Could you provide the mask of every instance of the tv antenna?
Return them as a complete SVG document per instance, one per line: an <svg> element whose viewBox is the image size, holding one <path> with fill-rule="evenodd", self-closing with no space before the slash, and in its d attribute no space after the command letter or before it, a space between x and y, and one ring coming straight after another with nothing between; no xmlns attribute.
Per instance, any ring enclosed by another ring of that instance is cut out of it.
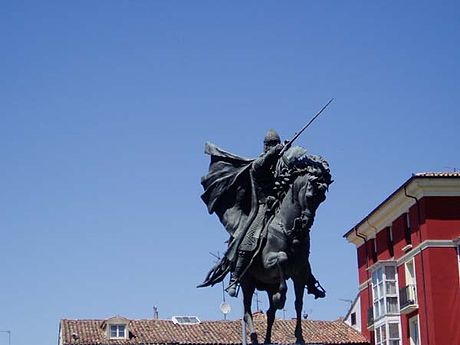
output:
<svg viewBox="0 0 460 345"><path fill-rule="evenodd" d="M0 330L1 333L7 333L8 335L8 344L11 345L11 330Z"/></svg>
<svg viewBox="0 0 460 345"><path fill-rule="evenodd" d="M222 301L219 307L220 311L223 313L223 317L225 321L227 318L227 314L229 314L231 310L231 307L229 303L227 301L226 303L225 294L224 282L222 279ZM221 260L220 254L218 250L217 253L217 254L210 252L208 253L216 259L214 262L215 264L219 261Z"/></svg>
<svg viewBox="0 0 460 345"><path fill-rule="evenodd" d="M255 289L254 296L256 304L256 311L260 312L261 311L262 311L260 307L260 303L262 302L259 298L258 291L256 290Z"/></svg>
<svg viewBox="0 0 460 345"><path fill-rule="evenodd" d="M348 303L351 305L353 304L353 301L349 299L345 299L339 298L340 301Z"/></svg>
<svg viewBox="0 0 460 345"><path fill-rule="evenodd" d="M310 317L313 312L313 309L309 309L305 311L304 311L302 315L303 319L308 319L309 315Z"/></svg>

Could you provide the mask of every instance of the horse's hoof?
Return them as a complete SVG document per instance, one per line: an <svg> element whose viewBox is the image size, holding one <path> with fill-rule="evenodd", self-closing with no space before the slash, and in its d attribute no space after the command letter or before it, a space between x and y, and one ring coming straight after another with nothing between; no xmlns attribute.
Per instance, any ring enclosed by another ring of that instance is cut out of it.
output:
<svg viewBox="0 0 460 345"><path fill-rule="evenodd" d="M315 292L314 295L314 299L323 298L325 298L326 295L325 292L319 291L317 292Z"/></svg>
<svg viewBox="0 0 460 345"><path fill-rule="evenodd" d="M251 340L251 344L254 345L258 345L259 343L258 344L257 334L255 333L251 333L250 336Z"/></svg>

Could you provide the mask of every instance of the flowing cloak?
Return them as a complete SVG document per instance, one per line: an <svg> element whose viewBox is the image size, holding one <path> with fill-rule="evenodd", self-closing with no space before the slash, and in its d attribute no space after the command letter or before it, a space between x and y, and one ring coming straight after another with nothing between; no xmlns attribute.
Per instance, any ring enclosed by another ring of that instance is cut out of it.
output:
<svg viewBox="0 0 460 345"><path fill-rule="evenodd" d="M250 171L252 165L253 159L247 159L222 150L215 145L208 142L205 146L205 153L211 155L211 162L209 168L208 174L202 177L201 182L205 192L200 196L207 206L209 214L215 213L230 235L228 248L224 256L209 272L204 282L198 287L210 286L222 281L235 263L237 258L239 245L256 215L258 206L254 184Z"/></svg>

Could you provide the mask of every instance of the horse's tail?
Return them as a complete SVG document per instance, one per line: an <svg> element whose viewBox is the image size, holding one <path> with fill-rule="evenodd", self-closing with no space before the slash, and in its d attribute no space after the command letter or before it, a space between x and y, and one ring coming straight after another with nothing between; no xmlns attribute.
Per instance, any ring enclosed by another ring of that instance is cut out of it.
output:
<svg viewBox="0 0 460 345"><path fill-rule="evenodd" d="M224 256L208 273L205 279L201 284L196 287L200 288L203 287L212 286L222 281L228 273L230 270L231 263L230 262L226 256Z"/></svg>

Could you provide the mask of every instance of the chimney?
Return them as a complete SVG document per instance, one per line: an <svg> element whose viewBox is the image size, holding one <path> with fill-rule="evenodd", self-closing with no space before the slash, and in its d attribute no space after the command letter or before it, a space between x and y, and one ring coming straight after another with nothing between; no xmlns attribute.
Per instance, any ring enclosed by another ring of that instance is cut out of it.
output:
<svg viewBox="0 0 460 345"><path fill-rule="evenodd" d="M153 315L154 320L158 320L159 318L158 307L156 305L153 307L154 313L154 317Z"/></svg>

